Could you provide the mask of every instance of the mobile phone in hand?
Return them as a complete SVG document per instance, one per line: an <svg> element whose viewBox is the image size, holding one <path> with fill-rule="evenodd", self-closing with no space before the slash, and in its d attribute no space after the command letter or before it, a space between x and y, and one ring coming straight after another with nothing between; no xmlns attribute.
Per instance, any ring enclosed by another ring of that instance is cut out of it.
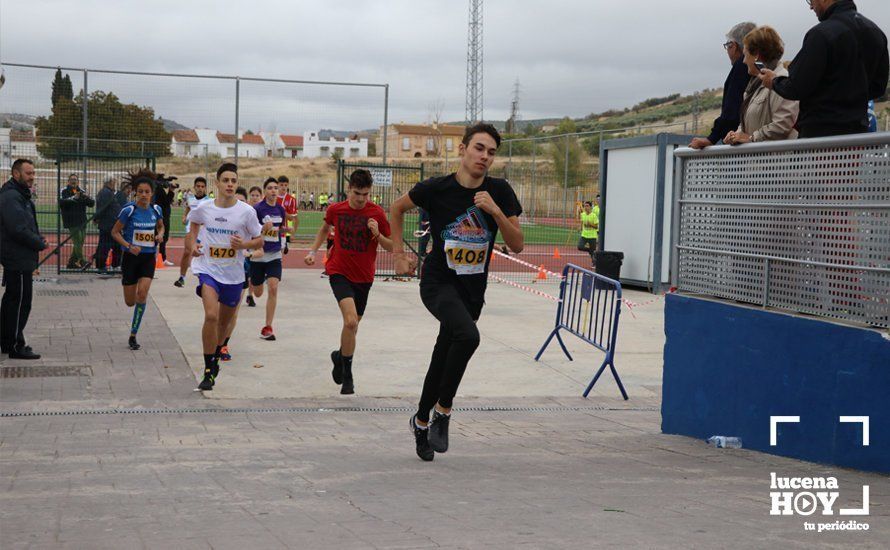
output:
<svg viewBox="0 0 890 550"><path fill-rule="evenodd" d="M767 68L763 62L755 61L755 65L757 68L759 72Z"/></svg>

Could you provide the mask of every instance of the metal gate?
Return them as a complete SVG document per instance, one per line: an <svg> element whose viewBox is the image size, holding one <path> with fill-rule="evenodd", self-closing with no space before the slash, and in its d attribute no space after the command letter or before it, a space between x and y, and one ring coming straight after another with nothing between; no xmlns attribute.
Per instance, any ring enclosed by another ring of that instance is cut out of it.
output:
<svg viewBox="0 0 890 550"><path fill-rule="evenodd" d="M370 171L374 180L374 185L371 192L371 200L382 207L388 213L390 207L393 202L407 192L417 183L424 179L424 170L423 163L419 166L405 166L362 163L348 163L341 160L338 164L337 191L338 200L345 200L349 176L355 169L366 169ZM405 213L403 237L407 252L414 254L418 261L418 268L414 276L418 276L423 255L419 248L421 240L425 243L431 239L417 236L416 232L420 231L420 217L417 208ZM391 277L395 275L394 263L392 254L380 248L378 252L376 273L377 277Z"/></svg>
<svg viewBox="0 0 890 550"><path fill-rule="evenodd" d="M121 181L127 172L145 168L156 169L154 156L70 154L62 154L56 159L55 189L38 189L35 204L40 231L46 237L50 247L42 253L41 264L55 264L57 273L97 272L106 265L106 258L99 258L99 230L96 218L99 213L95 200L98 193L109 179L114 179L115 192L122 192ZM63 216L61 195L71 176L77 176L83 201ZM117 198L122 203L132 200L132 192Z"/></svg>

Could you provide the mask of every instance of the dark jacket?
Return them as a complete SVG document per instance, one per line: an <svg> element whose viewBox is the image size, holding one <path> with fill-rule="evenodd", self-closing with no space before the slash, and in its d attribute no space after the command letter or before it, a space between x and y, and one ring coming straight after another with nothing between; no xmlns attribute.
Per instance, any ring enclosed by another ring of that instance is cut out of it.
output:
<svg viewBox="0 0 890 550"><path fill-rule="evenodd" d="M169 227L168 221L171 216L172 209L172 205L175 195L173 190L169 187L164 187L158 186L155 191L154 198L154 203L161 207L162 213L165 223Z"/></svg>
<svg viewBox="0 0 890 550"><path fill-rule="evenodd" d="M748 69L742 58L734 63L724 85L721 112L720 116L716 119L708 139L713 144L720 142L730 131L734 131L739 127L741 118L741 108L744 98L744 94L751 77L748 73Z"/></svg>
<svg viewBox="0 0 890 550"><path fill-rule="evenodd" d="M96 200L96 212L95 216L99 229L103 231L110 231L112 228L124 204L119 201L119 194L112 189L103 186L97 195Z"/></svg>
<svg viewBox="0 0 890 550"><path fill-rule="evenodd" d="M36 270L39 259L39 252L48 246L39 232L34 205L31 199L31 193L30 189L11 178L0 189L0 263L6 270L23 271L30 272Z"/></svg>
<svg viewBox="0 0 890 550"><path fill-rule="evenodd" d="M776 78L773 87L778 94L787 99L800 101L800 112L798 123L801 138L866 132L868 128L867 105L870 99L881 97L886 91L888 80L888 45L886 36L875 24L860 14L852 0L840 0L828 9L817 24L806 35L801 49L789 68L789 76Z"/></svg>
<svg viewBox="0 0 890 550"><path fill-rule="evenodd" d="M87 223L87 216L86 212L87 208L95 205L95 201L86 194L82 189L78 188L81 194L76 194L74 190L71 186L67 186L61 191L59 203L63 225L66 229L75 228L83 226Z"/></svg>

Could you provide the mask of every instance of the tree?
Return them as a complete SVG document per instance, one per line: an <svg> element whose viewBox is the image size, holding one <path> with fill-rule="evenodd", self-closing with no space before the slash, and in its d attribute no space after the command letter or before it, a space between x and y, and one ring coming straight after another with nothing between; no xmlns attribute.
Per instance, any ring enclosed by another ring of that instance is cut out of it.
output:
<svg viewBox="0 0 890 550"><path fill-rule="evenodd" d="M160 156L169 155L170 135L165 129L161 120L155 118L153 109L132 104L124 104L112 92L94 91L87 98L89 152L107 154L154 154ZM76 152L83 149L79 146L83 128L83 92L72 100L62 97L58 98L50 116L37 118L36 125L39 137L38 152L46 158L52 158L63 152Z"/></svg>
<svg viewBox="0 0 890 550"><path fill-rule="evenodd" d="M73 91L70 76L66 74L63 78L60 68L56 70L52 86L51 100L54 107L60 99L73 100Z"/></svg>
<svg viewBox="0 0 890 550"><path fill-rule="evenodd" d="M561 137L556 137L552 140L551 155L554 165L557 178L561 185L564 181L569 188L584 185L582 169L582 151L577 136L568 135ZM555 135L571 134L577 131L575 122L567 117L561 121L554 132Z"/></svg>

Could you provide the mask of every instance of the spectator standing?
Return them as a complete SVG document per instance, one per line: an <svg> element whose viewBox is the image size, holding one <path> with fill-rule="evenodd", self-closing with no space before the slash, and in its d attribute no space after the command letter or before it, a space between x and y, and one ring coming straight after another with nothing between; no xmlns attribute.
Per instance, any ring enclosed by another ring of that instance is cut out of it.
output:
<svg viewBox="0 0 890 550"><path fill-rule="evenodd" d="M69 175L67 185L60 193L59 204L63 227L69 231L72 243L72 249L66 267L68 269L81 269L88 264L84 256L83 250L86 228L88 221L86 212L87 208L95 205L95 201L84 192L79 186L79 177L73 173Z"/></svg>
<svg viewBox="0 0 890 550"><path fill-rule="evenodd" d="M782 97L763 86L759 78L752 78L746 90L741 113L741 123L738 129L727 134L723 141L727 144L735 145L752 142L791 139L795 139L798 133L794 128L799 112L799 103ZM757 76L760 71L757 63L773 71L778 75L787 76L788 72L780 63L784 50L784 44L776 31L767 25L755 29L744 38L744 61L751 76Z"/></svg>
<svg viewBox="0 0 890 550"><path fill-rule="evenodd" d="M154 204L160 207L163 215L163 225L166 229L164 232L164 237L158 248L163 260L164 265L169 266L175 265L173 262L168 260L166 245L169 239L169 235L171 227L172 204L174 200L175 192L175 185L160 179L154 193Z"/></svg>
<svg viewBox="0 0 890 550"><path fill-rule="evenodd" d="M125 202L118 202L120 194L115 190L117 181L112 177L106 179L102 189L97 193L95 222L99 229L99 241L95 258L96 269L105 273L108 255L111 252L111 267L115 269L119 267L121 262L121 249L116 244L110 232Z"/></svg>
<svg viewBox="0 0 890 550"><path fill-rule="evenodd" d="M12 165L12 177L0 190L0 262L3 268L3 285L5 289L0 306L0 350L12 359L39 359L40 355L35 353L26 344L23 332L28 320L31 309L33 290L33 273L37 269L40 251L47 248L47 244L39 232L35 209L31 197L35 174L34 165L30 160L18 159Z"/></svg>
<svg viewBox="0 0 890 550"><path fill-rule="evenodd" d="M738 128L740 121L740 112L745 90L751 77L748 73L748 69L743 60L743 38L757 26L752 22L744 22L734 26L726 36L727 40L723 45L732 65L731 70L724 84L721 113L714 123L710 135L706 138L694 138L689 145L692 149L700 149L717 144L729 132Z"/></svg>
<svg viewBox="0 0 890 550"><path fill-rule="evenodd" d="M798 127L801 138L806 138L863 133L868 130L867 107L869 100L881 97L886 92L888 80L888 45L886 35L871 21L859 13L853 0L807 0L820 22L806 33L801 49L789 67L789 74L784 77L771 70L763 70L759 76L764 85L786 99L801 101Z"/></svg>

